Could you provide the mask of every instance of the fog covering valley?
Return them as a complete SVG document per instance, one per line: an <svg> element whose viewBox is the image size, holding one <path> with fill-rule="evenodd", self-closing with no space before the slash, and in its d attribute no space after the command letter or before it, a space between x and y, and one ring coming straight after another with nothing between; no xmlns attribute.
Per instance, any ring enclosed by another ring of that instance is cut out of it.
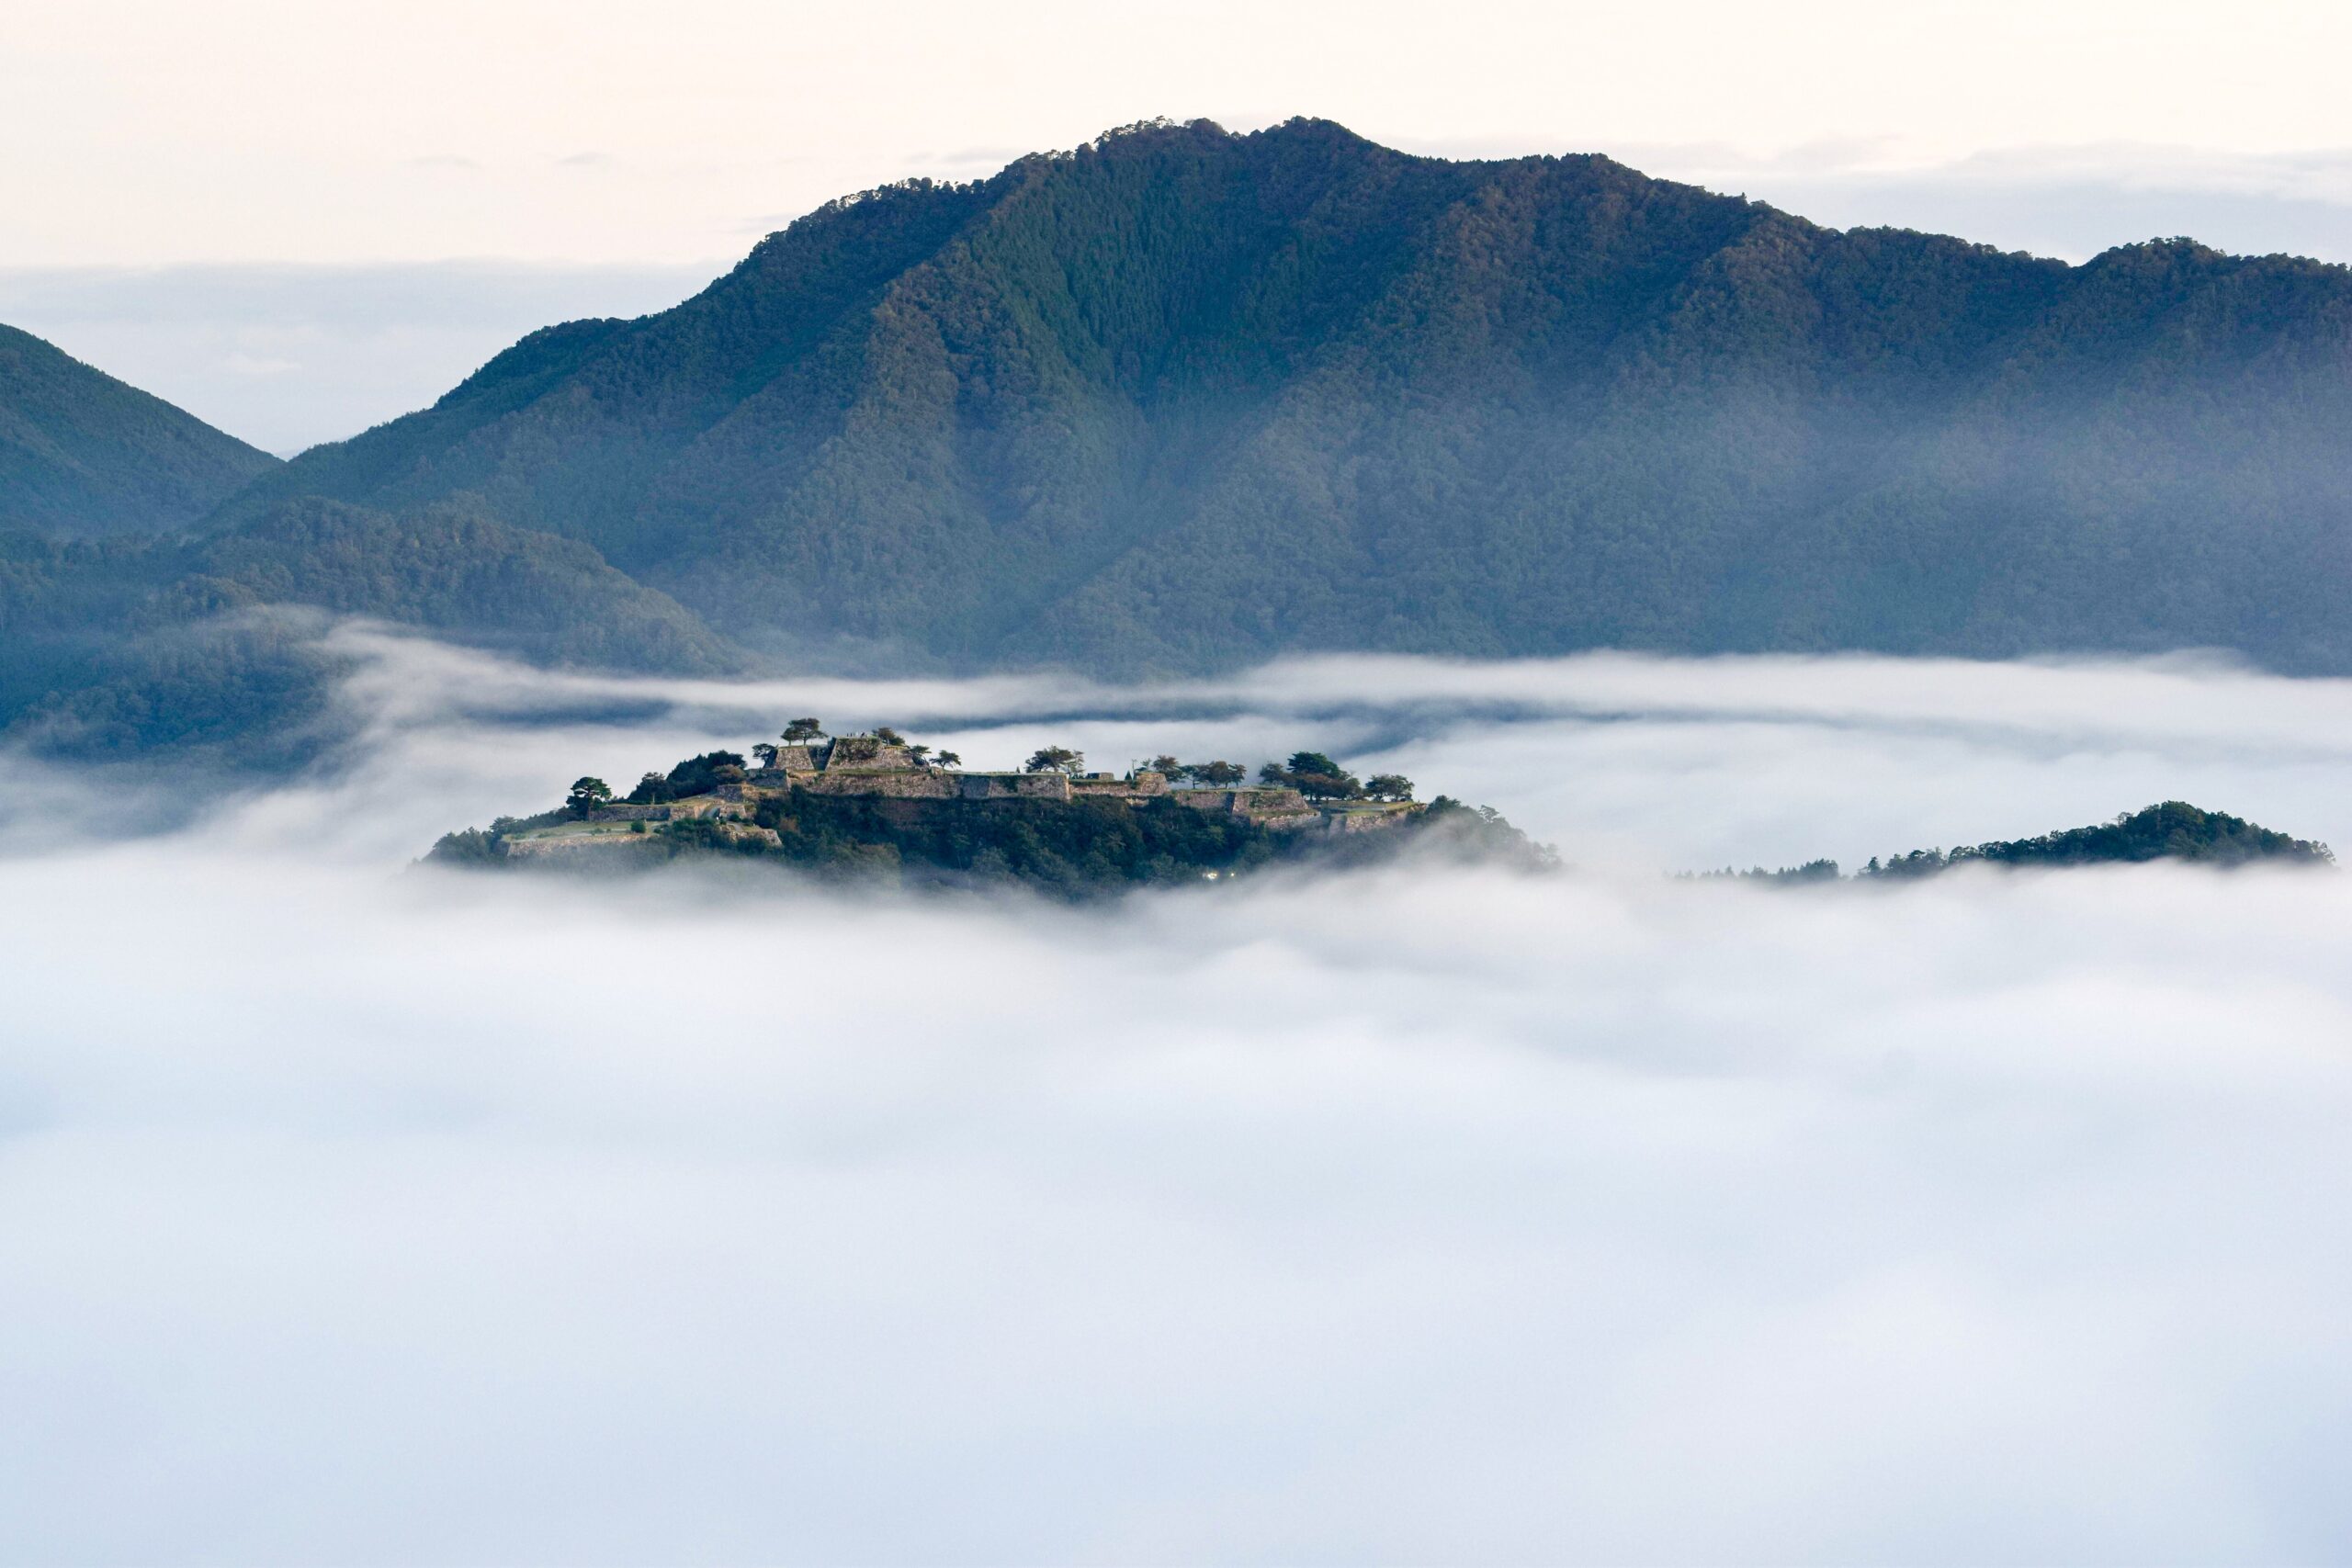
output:
<svg viewBox="0 0 2352 1568"><path fill-rule="evenodd" d="M2282 679L2202 659L2041 665L1854 659L1303 660L1219 680L1129 689L1056 678L755 685L558 675L353 624L340 702L360 738L331 771L216 799L162 777L9 761L0 776L0 1559L14 1561L2156 1561L2340 1559L2352 1537L2336 1458L2351 1439L2352 1166L2352 880L2337 874L2131 867L1776 890L1667 874L2032 835L2174 797L2352 847L2352 682ZM1481 804L1559 846L1570 871L1534 877L1423 861L1330 878L1268 876L1077 908L1029 897L826 889L780 877L527 878L411 868L439 832L553 805L580 773L620 782L713 745L748 746L796 714L897 728L989 768L1061 742L1112 768L1161 750L1255 763L1305 745Z"/></svg>

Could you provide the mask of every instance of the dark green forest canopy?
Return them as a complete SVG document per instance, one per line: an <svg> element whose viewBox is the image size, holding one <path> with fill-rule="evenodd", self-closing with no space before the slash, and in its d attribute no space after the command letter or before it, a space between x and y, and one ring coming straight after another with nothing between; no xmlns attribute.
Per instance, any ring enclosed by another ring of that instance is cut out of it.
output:
<svg viewBox="0 0 2352 1568"><path fill-rule="evenodd" d="M184 527L198 521L257 475L276 466L277 459L25 333L0 325L0 525L70 536L150 534Z"/></svg>
<svg viewBox="0 0 2352 1568"><path fill-rule="evenodd" d="M674 602L611 569L586 545L501 524L459 502L401 516L308 497L277 504L234 533L212 536L65 541L0 533L0 715L14 718L15 737L58 752L118 755L161 746L228 748L224 761L276 766L297 760L308 749L333 671L315 645L324 612L382 618L539 661L684 673L736 673L741 658Z"/></svg>
<svg viewBox="0 0 2352 1568"><path fill-rule="evenodd" d="M1464 162L1408 156L1304 119L1241 137L1206 124L1140 126L966 186L914 181L831 204L770 238L696 298L656 316L556 325L524 339L425 410L277 467L256 453L196 540L80 550L54 543L70 518L0 515L47 536L0 554L0 620L28 630L0 658L0 724L136 747L274 722L321 699L293 642L253 642L253 605L370 614L553 661L631 669L740 669L748 658L864 672L1071 665L1114 678L1208 670L1315 649L1515 657L1611 647L1672 652L1849 649L1979 656L2227 647L2286 672L2352 671L2352 273L2292 257L2233 258L2178 239L2121 248L2075 266L1901 230L1828 231L1763 205L1652 179L1597 155ZM179 457L144 457L117 412L123 486L171 489ZM55 489L21 482L19 509Z"/></svg>
<svg viewBox="0 0 2352 1568"><path fill-rule="evenodd" d="M2207 811L2184 802L2167 800L2100 824L2050 832L2030 839L1991 841L1951 849L1916 850L1871 862L1855 875L1863 880L1913 880L1973 863L2007 867L2063 867L2169 861L2227 868L2263 863L2305 866L2332 866L2335 858L2327 845L2264 828L2229 814ZM1841 880L1838 862L1823 859L1791 868L1711 872L1706 876L1785 885L1804 885Z"/></svg>
<svg viewBox="0 0 2352 1568"><path fill-rule="evenodd" d="M2222 867L2234 867L2260 862L2309 865L2333 865L2334 855L2326 844L2300 840L2224 813L2209 812L2184 802L2167 800L2107 823L2051 832L2033 838L1959 847L1947 853L1939 850L1914 851L1882 863L1874 858L1861 875L1896 877L1928 874L1966 864L2055 867L2168 860Z"/></svg>
<svg viewBox="0 0 2352 1568"><path fill-rule="evenodd" d="M2352 670L2352 276L2335 266L2155 241L2072 266L1907 231L1827 231L1763 205L1657 180L1593 155L1461 163L1392 152L1324 122L1301 121L1239 137L1204 124L1144 127L963 186L913 183L835 204L792 225L691 302L642 321L579 322L527 338L427 411L297 460L221 514L224 526L272 496L311 491L395 508L467 492L508 523L581 538L733 637L774 648L897 649L965 666L1073 659L1129 673L1232 664L1302 647L1519 656L1607 646L1680 651L1844 649L1973 654L2230 646L2284 671Z"/></svg>

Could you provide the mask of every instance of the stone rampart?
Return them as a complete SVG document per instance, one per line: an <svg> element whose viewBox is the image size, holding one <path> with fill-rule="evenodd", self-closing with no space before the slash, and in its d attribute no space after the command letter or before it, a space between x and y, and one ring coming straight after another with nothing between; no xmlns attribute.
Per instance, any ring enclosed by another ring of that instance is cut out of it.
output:
<svg viewBox="0 0 2352 1568"><path fill-rule="evenodd" d="M1170 791L1165 776L1156 772L1143 771L1129 777L1103 774L1085 775L1070 780L1070 789L1073 795L1122 798L1135 800L1152 798L1168 795Z"/></svg>
<svg viewBox="0 0 2352 1568"><path fill-rule="evenodd" d="M712 818L749 818L756 808L754 801L744 797L729 798L712 795L693 797L672 803L668 808L672 819Z"/></svg>
<svg viewBox="0 0 2352 1568"><path fill-rule="evenodd" d="M967 800L1035 799L1067 802L1072 797L1072 784L1068 775L1057 771L1035 773L964 773L954 774L959 797Z"/></svg>
<svg viewBox="0 0 2352 1568"><path fill-rule="evenodd" d="M656 822L669 820L672 807L666 804L655 805L615 802L591 811L582 820L593 822L607 822L639 820Z"/></svg>
<svg viewBox="0 0 2352 1568"><path fill-rule="evenodd" d="M1333 809L1323 812L1326 831L1337 834L1355 833L1393 829L1410 821L1425 808L1419 802L1382 807Z"/></svg>
<svg viewBox="0 0 2352 1568"><path fill-rule="evenodd" d="M803 745L779 746L774 765L752 768L747 777L752 785L775 789L783 788L820 771L822 766L822 749Z"/></svg>
<svg viewBox="0 0 2352 1568"><path fill-rule="evenodd" d="M1295 788L1273 786L1227 788L1184 789L1172 792L1170 797L1193 809L1235 814L1271 829L1287 829L1312 826L1319 820L1319 815Z"/></svg>
<svg viewBox="0 0 2352 1568"><path fill-rule="evenodd" d="M609 856L658 859L667 854L667 845L657 832L578 832L508 838L503 844L505 857L511 860L570 861Z"/></svg>
<svg viewBox="0 0 2352 1568"><path fill-rule="evenodd" d="M813 795L879 796L893 798L931 799L956 798L958 775L934 770L910 769L888 773L856 770L839 772L829 769L823 773L793 779L793 784Z"/></svg>
<svg viewBox="0 0 2352 1568"><path fill-rule="evenodd" d="M776 830L746 823L729 821L718 824L715 835L719 842L736 846L752 845L773 849L782 847L781 836Z"/></svg>
<svg viewBox="0 0 2352 1568"><path fill-rule="evenodd" d="M918 765L906 745L885 742L870 735L836 738L831 744L823 765L825 773L850 772L890 772L917 770Z"/></svg>

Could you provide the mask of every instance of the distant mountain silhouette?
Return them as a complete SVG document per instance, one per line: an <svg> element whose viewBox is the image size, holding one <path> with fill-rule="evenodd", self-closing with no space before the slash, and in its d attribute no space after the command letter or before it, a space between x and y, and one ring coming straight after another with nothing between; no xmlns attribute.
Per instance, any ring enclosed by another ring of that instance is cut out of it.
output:
<svg viewBox="0 0 2352 1568"><path fill-rule="evenodd" d="M739 639L807 653L833 640L964 665L1075 658L1131 671L1192 669L1306 648L1532 655L1602 645L1678 650L1860 649L1982 654L2227 645L2285 670L2352 670L2352 273L2293 258L2233 259L2179 240L2124 248L2077 267L1904 231L1830 231L1762 205L1651 179L1598 156L1462 163L1398 154L1327 123L1298 121L1244 137L1202 124L1143 127L959 187L914 182L831 205L770 239L695 299L643 320L574 322L529 336L428 409L265 475L222 522L274 497L315 492L395 509L466 493L500 519L582 539Z"/></svg>
<svg viewBox="0 0 2352 1568"><path fill-rule="evenodd" d="M38 337L0 325L0 525L77 536L159 532L192 525L278 460L172 406L76 360Z"/></svg>

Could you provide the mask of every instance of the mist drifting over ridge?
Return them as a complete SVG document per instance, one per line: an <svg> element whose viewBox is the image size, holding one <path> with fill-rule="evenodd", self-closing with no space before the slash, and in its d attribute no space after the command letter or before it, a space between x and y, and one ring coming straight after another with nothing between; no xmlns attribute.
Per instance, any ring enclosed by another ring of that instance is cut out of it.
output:
<svg viewBox="0 0 2352 1568"><path fill-rule="evenodd" d="M2133 869L1781 894L1666 880L1661 871L2031 833L2176 795L2346 846L2352 682L2284 681L2201 661L2035 666L1866 660L1311 660L1161 687L1043 681L738 683L559 676L354 626L342 701L362 737L340 770L223 803L180 833L113 836L84 775L13 768L0 929L12 1002L0 1073L0 1557L379 1561L1354 1559L2120 1561L2336 1557L2352 1539L2329 1459L2352 1433L2352 1363L2336 1325L2348 1287L2346 878ZM1135 899L1082 916L1028 899L907 898L666 877L602 887L402 871L439 830L550 802L578 772L621 778L798 713L899 725L988 766L1058 739L1111 766L1161 749L1250 761L1306 744L1505 810L1580 868L1548 879L1422 868Z"/></svg>
<svg viewBox="0 0 2352 1568"><path fill-rule="evenodd" d="M2231 256L2180 237L2113 247L2076 265L1907 230L1825 228L1790 211L1650 176L1596 153L1455 160L1385 148L1329 120L1294 118L1241 135L1205 120L1132 124L973 180L916 180L845 193L762 239L733 267L665 310L543 321L413 412L230 483L164 508L130 502L170 479L107 378L27 338L28 357L59 369L17 445L40 453L87 423L140 482L67 507L21 494L0 522L0 736L62 756L239 747L303 720L322 695L313 671L270 637L220 623L263 608L369 616L551 664L650 673L1086 669L1115 678L1229 672L1264 660L1334 649L1494 660L1615 648L1688 655L1845 650L1979 660L2229 648L2275 671L2352 673L2342 431L2352 413L2352 273L2293 256Z"/></svg>

